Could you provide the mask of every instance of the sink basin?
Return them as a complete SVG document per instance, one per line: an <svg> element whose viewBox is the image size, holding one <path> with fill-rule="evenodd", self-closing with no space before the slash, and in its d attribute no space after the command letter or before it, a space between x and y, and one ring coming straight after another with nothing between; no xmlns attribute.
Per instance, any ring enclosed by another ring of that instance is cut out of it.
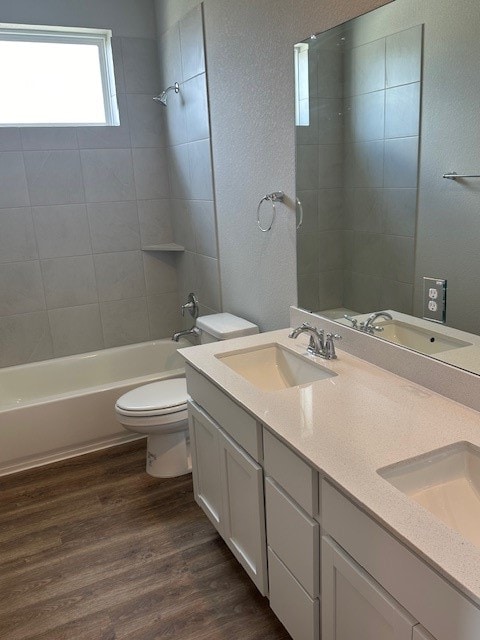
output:
<svg viewBox="0 0 480 640"><path fill-rule="evenodd" d="M476 546L480 548L480 449L468 443L459 443L450 447L430 453L418 459L383 469L377 472L401 491L465 537Z"/></svg>
<svg viewBox="0 0 480 640"><path fill-rule="evenodd" d="M335 377L335 373L319 365L312 363L308 359L288 350L277 344L269 344L257 348L240 350L215 356L226 365L258 388L263 391L276 391Z"/></svg>
<svg viewBox="0 0 480 640"><path fill-rule="evenodd" d="M375 334L379 337L395 343L415 350L427 355L430 355L471 345L470 343L413 325L393 319L392 321L380 322L377 325L383 327L383 331Z"/></svg>

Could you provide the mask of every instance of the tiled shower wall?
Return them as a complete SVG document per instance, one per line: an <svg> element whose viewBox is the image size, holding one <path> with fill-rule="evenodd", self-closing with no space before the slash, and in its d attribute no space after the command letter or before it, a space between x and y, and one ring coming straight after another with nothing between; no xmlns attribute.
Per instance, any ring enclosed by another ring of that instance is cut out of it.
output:
<svg viewBox="0 0 480 640"><path fill-rule="evenodd" d="M141 245L171 240L170 197L167 154L162 110L151 99L160 89L156 39L151 38L113 37L114 60L121 119L121 127L67 128L0 128L0 367L168 336L179 323L177 285L175 258L166 254L141 252Z"/></svg>
<svg viewBox="0 0 480 640"><path fill-rule="evenodd" d="M344 306L359 312L367 312L387 308L411 314L413 309L414 254L415 250L422 57L422 25L346 50L345 56L344 127L344 209L345 213Z"/></svg>
<svg viewBox="0 0 480 640"><path fill-rule="evenodd" d="M166 87L178 82L180 86L180 94L169 93L166 114L166 129L165 133L169 161L173 233L175 241L187 250L177 257L180 299L185 302L189 292L194 291L198 295L201 314L213 313L221 310L216 221L214 202L208 100L206 73L202 4L193 9L159 36L159 56L161 69L162 85ZM185 321L188 326L192 323L189 315Z"/></svg>
<svg viewBox="0 0 480 640"><path fill-rule="evenodd" d="M361 32L339 28L309 43L310 127L297 127L297 193L304 206L304 226L299 230L297 255L299 304L314 311L344 307L360 312L391 308L407 313L412 313L417 194L419 126L421 87L422 30L420 26L370 42L355 43L362 38Z"/></svg>

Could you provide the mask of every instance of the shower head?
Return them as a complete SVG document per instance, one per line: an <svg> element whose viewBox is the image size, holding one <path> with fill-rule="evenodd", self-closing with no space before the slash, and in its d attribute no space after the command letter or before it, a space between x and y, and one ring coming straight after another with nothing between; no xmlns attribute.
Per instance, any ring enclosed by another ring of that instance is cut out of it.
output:
<svg viewBox="0 0 480 640"><path fill-rule="evenodd" d="M175 81L174 85L169 86L169 87L160 94L152 99L154 100L154 101L165 106L167 106L167 95L169 91L174 90L175 93L179 93L179 83Z"/></svg>

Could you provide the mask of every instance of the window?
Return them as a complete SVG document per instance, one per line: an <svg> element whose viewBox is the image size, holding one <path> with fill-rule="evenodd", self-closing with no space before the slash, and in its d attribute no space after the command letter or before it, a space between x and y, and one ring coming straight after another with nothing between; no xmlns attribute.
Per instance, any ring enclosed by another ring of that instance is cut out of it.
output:
<svg viewBox="0 0 480 640"><path fill-rule="evenodd" d="M296 126L309 126L310 122L309 89L309 47L307 43L299 43L294 46L295 89L295 122Z"/></svg>
<svg viewBox="0 0 480 640"><path fill-rule="evenodd" d="M111 46L111 31L107 30L0 24L0 126L72 126L119 125L119 116L116 94Z"/></svg>

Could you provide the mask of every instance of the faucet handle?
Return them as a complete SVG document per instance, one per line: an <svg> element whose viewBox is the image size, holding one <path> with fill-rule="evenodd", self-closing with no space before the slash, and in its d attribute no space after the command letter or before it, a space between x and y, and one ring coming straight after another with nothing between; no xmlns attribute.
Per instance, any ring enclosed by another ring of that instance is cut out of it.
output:
<svg viewBox="0 0 480 640"><path fill-rule="evenodd" d="M325 358L330 360L337 358L335 350L335 345L334 341L343 339L339 334L327 333L326 337L325 348Z"/></svg>
<svg viewBox="0 0 480 640"><path fill-rule="evenodd" d="M358 322L359 321L355 318L349 315L345 314L343 317L350 322L351 322L353 328L357 328Z"/></svg>

